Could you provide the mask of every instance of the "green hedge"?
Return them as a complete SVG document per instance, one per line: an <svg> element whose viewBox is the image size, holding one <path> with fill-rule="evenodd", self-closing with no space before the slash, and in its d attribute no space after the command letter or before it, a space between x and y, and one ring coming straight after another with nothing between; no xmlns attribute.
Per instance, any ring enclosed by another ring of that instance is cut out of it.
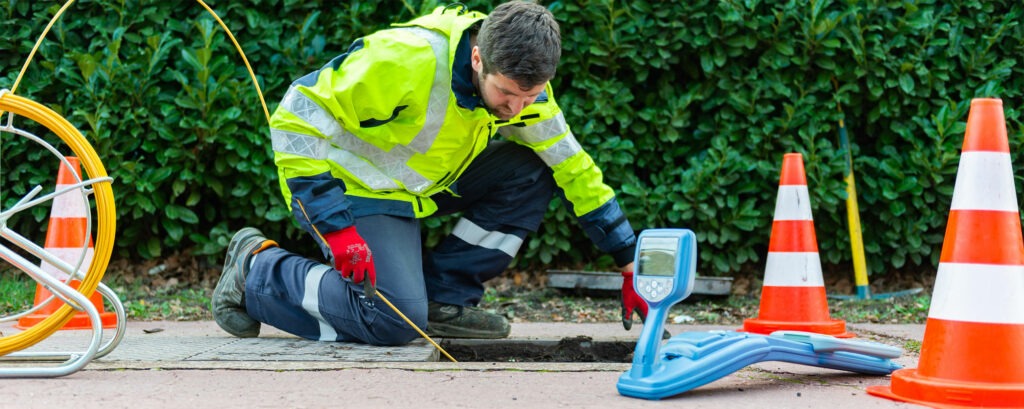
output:
<svg viewBox="0 0 1024 409"><path fill-rule="evenodd" d="M838 143L837 124L843 118L851 137L869 271L879 275L897 269L934 269L941 247L970 99L995 96L1004 100L1016 175L1023 175L1021 101L1024 88L1024 6L1018 1L704 1L680 2L603 0L547 3L561 22L565 52L554 86L575 134L604 170L637 230L653 227L688 227L698 233L701 275L724 275L761 268L767 250L782 155L799 151L804 157L820 251L825 268L848 271L851 259L845 214L844 153ZM65 114L93 143L114 178L118 210L118 257L147 259L185 250L217 260L233 230L252 224L296 247L310 247L281 201L263 111L245 68L228 38L200 6L181 2L82 0L69 9L45 41L18 91ZM353 38L433 9L437 1L349 2L278 0L208 2L230 26L253 65L271 111L291 81L320 66L346 48ZM518 263L523 267L574 266L588 268L610 268L610 258L599 255L558 202L554 202L540 233L530 239ZM60 3L20 1L0 2L0 67L0 87L10 87L33 43ZM50 181L52 170L3 161L3 182L18 194L3 196L5 209L25 191L27 180ZM451 226L451 219L429 220L424 240L433 244ZM13 155L28 148L6 139L3 151Z"/></svg>

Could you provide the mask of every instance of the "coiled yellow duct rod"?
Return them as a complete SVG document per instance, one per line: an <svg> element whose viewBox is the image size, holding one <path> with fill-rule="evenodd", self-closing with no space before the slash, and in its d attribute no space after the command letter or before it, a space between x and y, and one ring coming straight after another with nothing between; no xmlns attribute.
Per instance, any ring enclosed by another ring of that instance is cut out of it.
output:
<svg viewBox="0 0 1024 409"><path fill-rule="evenodd" d="M36 42L9 93L0 94L0 115L7 112L27 117L43 125L55 133L71 147L76 156L80 158L87 175L91 178L107 177L106 172L94 149L78 131L61 116L49 109L32 101L13 95L38 48L50 29L74 0L68 0L52 18ZM110 182L94 184L97 207L97 240L94 247L94 259L78 290L84 295L93 293L104 275L113 246L116 216ZM49 317L28 330L13 336L0 338L0 356L32 346L55 332L71 319L73 310L70 306L64 305ZM230 30L217 14L202 0L195 0L207 10L224 30L238 51L250 75L269 125L270 115L256 76L243 50ZM452 362L458 362L400 311L382 294L378 292L378 296L408 324Z"/></svg>
<svg viewBox="0 0 1024 409"><path fill-rule="evenodd" d="M80 133L65 119L55 112L37 103L11 93L3 93L0 97L0 112L8 112L28 118L44 126L53 132L65 142L80 160L87 176L82 180L108 177L105 169L94 149ZM116 227L116 216L110 180L92 184L97 211L96 226L96 237L93 260L79 286L77 291L87 296L91 296L99 284L106 270L113 247ZM54 313L29 329L15 335L0 338L0 356L30 347L54 333L71 319L74 311L70 305L63 305Z"/></svg>

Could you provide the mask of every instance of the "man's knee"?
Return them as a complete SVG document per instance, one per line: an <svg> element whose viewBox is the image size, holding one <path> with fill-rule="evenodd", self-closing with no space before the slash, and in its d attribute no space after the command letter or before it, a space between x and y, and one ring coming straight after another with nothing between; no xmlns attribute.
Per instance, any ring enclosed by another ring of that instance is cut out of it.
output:
<svg viewBox="0 0 1024 409"><path fill-rule="evenodd" d="M406 324L403 326L395 326L383 331L375 331L375 336L369 340L368 344L375 346L401 346L409 343L419 337L419 334Z"/></svg>
<svg viewBox="0 0 1024 409"><path fill-rule="evenodd" d="M382 312L371 326L367 343L376 346L395 346L407 344L420 337L419 333L404 320L393 311L387 313ZM427 319L426 303L422 302L422 307L419 302L415 305L409 303L395 304L400 311L422 331L426 331Z"/></svg>

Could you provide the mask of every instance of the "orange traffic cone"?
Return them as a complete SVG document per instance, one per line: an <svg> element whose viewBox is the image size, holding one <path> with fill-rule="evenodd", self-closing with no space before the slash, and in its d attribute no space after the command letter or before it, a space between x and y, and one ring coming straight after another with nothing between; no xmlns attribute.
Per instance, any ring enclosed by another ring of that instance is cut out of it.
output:
<svg viewBox="0 0 1024 409"><path fill-rule="evenodd" d="M44 248L58 258L74 266L82 259L81 270L86 271L91 264L93 257L93 244L87 228L88 203L84 202L80 190L71 190L54 198L51 211ZM65 304L59 299L54 299L35 312L19 319L15 327L21 329L27 329L46 319ZM80 163L76 157L66 157L73 169L62 165L58 171L56 190L60 190L77 183L80 176ZM112 328L116 326L117 321L116 313L104 312L102 296L98 292L94 292L89 299L100 313L103 328ZM92 329L91 321L86 313L79 311L60 329ZM43 260L40 267L43 271L77 289L80 284L78 280L68 281L69 275ZM33 304L37 306L52 296L52 292L38 283ZM82 251L87 242L84 257Z"/></svg>
<svg viewBox="0 0 1024 409"><path fill-rule="evenodd" d="M891 385L868 387L869 394L936 407L1024 407L1024 246L1002 103L1000 99L973 99L971 105L949 216L918 365L917 369L901 369L892 374Z"/></svg>
<svg viewBox="0 0 1024 409"><path fill-rule="evenodd" d="M780 330L790 330L811 332L841 337L854 337L852 333L847 332L845 322L830 318L811 210L802 156L798 153L789 153L784 155L762 291L758 318L745 320L742 331L765 334Z"/></svg>

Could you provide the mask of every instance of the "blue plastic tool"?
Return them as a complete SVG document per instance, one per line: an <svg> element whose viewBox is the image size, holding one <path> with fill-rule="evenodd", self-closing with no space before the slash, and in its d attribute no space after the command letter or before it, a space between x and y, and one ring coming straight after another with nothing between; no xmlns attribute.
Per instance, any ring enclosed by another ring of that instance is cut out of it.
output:
<svg viewBox="0 0 1024 409"><path fill-rule="evenodd" d="M642 232L638 239L634 288L649 304L648 316L637 344L631 369L620 376L617 387L621 395L649 399L660 399L680 394L719 379L751 364L766 361L780 361L875 375L887 375L901 367L890 360L902 356L902 349L878 343L835 338L827 335L795 331L778 331L770 335L728 331L695 331L678 334L661 345L661 334L670 307L686 298L693 289L696 261L696 240L693 232L685 229L650 229Z"/></svg>

